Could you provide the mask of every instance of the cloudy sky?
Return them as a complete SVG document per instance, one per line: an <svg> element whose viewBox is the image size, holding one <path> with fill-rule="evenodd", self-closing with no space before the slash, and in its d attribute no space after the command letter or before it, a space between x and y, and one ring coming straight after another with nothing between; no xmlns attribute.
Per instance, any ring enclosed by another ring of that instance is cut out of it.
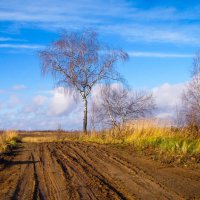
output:
<svg viewBox="0 0 200 200"><path fill-rule="evenodd" d="M171 115L176 106L180 103L179 98L184 87L184 84L190 77L189 71L192 64L192 59L195 53L199 49L200 43L200 15L199 13L200 5L199 1L167 0L116 0L72 0L48 0L32 1L12 0L14 1L0 0L0 129L55 129L59 126L68 129L79 129L82 124L82 113L80 101L75 101L72 95L73 91L68 90L65 96L62 88L56 88L54 83L50 77L45 78L41 76L40 67L40 61L36 53L58 38L59 34L65 30L75 30L85 28L92 28L98 32L101 40L114 47L120 47L129 53L130 58L129 61L118 66L119 70L128 81L130 85L133 89L139 88L153 91L159 108L159 117L167 117Z"/></svg>

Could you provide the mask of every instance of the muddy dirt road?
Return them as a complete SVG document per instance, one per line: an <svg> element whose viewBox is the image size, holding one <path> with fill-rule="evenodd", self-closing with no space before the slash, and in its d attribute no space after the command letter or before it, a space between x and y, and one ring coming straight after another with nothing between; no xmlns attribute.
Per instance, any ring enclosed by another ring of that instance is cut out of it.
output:
<svg viewBox="0 0 200 200"><path fill-rule="evenodd" d="M102 200L111 199L142 199L146 200L151 199L200 199L200 171L180 168L175 168L167 167L156 162L145 158L139 157L125 150L124 151L114 148L91 144L87 144L70 142L64 143L23 144L23 148L17 149L14 155L6 156L0 166L0 199L5 200L9 199L28 200L34 200L38 199L45 200L92 199L98 199Z"/></svg>

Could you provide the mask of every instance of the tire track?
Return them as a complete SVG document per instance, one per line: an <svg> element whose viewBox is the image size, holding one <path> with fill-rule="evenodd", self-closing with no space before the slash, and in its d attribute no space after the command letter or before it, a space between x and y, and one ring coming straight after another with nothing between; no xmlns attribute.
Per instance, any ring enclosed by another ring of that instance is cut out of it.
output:
<svg viewBox="0 0 200 200"><path fill-rule="evenodd" d="M66 182L63 176L62 170L60 166L55 159L54 159L49 151L49 149L48 144L42 144L39 149L38 152L38 156L41 161L42 161L37 171L39 172L40 171L38 174L39 179L42 180L39 185L39 189L42 191L43 189L43 196L45 196L45 199L55 200L60 199L60 200L64 199L68 199L69 197L66 191Z"/></svg>
<svg viewBox="0 0 200 200"><path fill-rule="evenodd" d="M68 145L59 147L59 146L56 148L60 149L65 155L67 152L68 156L69 156L78 163L83 163L85 165L83 166L82 166L84 170L89 169L91 169L87 171L90 171L93 175L93 176L97 178L101 182L106 185L118 195L120 199L126 199L125 197L120 191L122 188L120 186L113 182L113 180L108 177L110 176L106 176L106 174L99 171L103 171L102 170L98 168L94 162L92 162L92 160L88 158L87 159L83 156L81 154L78 150L77 152L77 148L73 148L70 144ZM127 194L126 193L127 198L129 198L131 197ZM133 196L130 198L132 199L135 197ZM87 172L86 172L87 174L89 173ZM74 146L76 146L75 144ZM70 151L70 155L69 153ZM111 183L112 181L112 185ZM81 162L80 161L81 159Z"/></svg>
<svg viewBox="0 0 200 200"><path fill-rule="evenodd" d="M14 200L22 200L31 199L31 194L32 194L34 189L33 172L33 167L32 165L34 161L33 162L32 157L30 153L28 153L28 157L26 156L24 157L26 157L25 161L22 161L22 163L25 163L21 165L19 169L20 169L20 174L16 183L16 187L15 190L12 195L11 199ZM25 187L28 185L29 185L29 187Z"/></svg>
<svg viewBox="0 0 200 200"><path fill-rule="evenodd" d="M102 145L72 142L66 142L64 143L53 143L25 144L21 153L11 157L9 161L0 169L0 200L82 200L107 200L142 199L146 200L169 199L200 199L200 184L198 171L193 171L180 168L170 169L172 168L164 168L152 161L139 158L127 154L121 150Z"/></svg>
<svg viewBox="0 0 200 200"><path fill-rule="evenodd" d="M60 167L62 175L63 176L65 180L66 190L68 195L68 199L76 199L80 197L80 196L76 190L75 191L71 183L73 181L73 177L77 172L72 168L71 170L69 166L66 166L56 153L54 149L53 151L49 146L47 146L48 150L53 158L57 163Z"/></svg>
<svg viewBox="0 0 200 200"><path fill-rule="evenodd" d="M147 175L151 181L152 179L153 183L154 181L159 185L165 189L167 191L175 195L173 199L197 199L194 197L198 195L198 199L200 199L200 192L198 192L200 187L199 184L199 180L198 182L200 174L199 171L192 171L188 169L175 168L171 167L160 167L159 164L149 160L144 161L143 159L138 159L134 160L133 157L131 160L130 156L125 157L124 154L119 155L119 151L114 150L110 148L100 147L102 146L97 146L95 147L97 151L103 151L110 155L115 155L114 159L118 160L123 161L132 168L139 171L140 172L142 177Z"/></svg>
<svg viewBox="0 0 200 200"><path fill-rule="evenodd" d="M33 155L31 152L31 156L33 161L34 175L34 187L33 196L32 200L38 200L36 199L44 200L45 200L45 199L42 194L39 188L39 181L37 173L36 168L35 160Z"/></svg>
<svg viewBox="0 0 200 200"><path fill-rule="evenodd" d="M70 148L78 154L80 155L78 156L83 156L88 155L87 157L93 159L93 165L94 167L95 163L102 164L106 169L112 168L113 172L117 169L117 174L120 174L120 170L124 172L123 173L122 175L124 179L126 176L126 182L127 180L128 184L135 187L137 191L137 194L135 193L131 193L135 196L141 197L138 196L138 192L142 191L142 196L146 193L147 197L151 196L154 192L155 190L161 197L162 195L162 199L183 199L183 198L173 191L169 190L168 188L161 184L151 176L142 170L136 167L131 165L123 159L115 157L113 154L106 152L108 151L103 151L100 147L95 149L89 150L92 146L93 145L87 146L87 143L85 147L84 146L84 145L78 143L73 145L68 144L65 148ZM88 151L84 151L84 155L81 151L85 149ZM116 175L111 172L110 174ZM118 177L118 181L120 178L122 177ZM128 185L127 186L129 189Z"/></svg>
<svg viewBox="0 0 200 200"><path fill-rule="evenodd" d="M82 184L84 186L84 190L82 190L82 194L83 193L89 197L83 199L89 199L87 198L94 199L102 199L104 194L103 191L105 192L105 196L104 199L125 199L125 197L105 180L97 175L97 173L94 173L94 171L88 168L88 166L83 163L80 159L76 158L76 156L72 156L72 152L63 152L57 145L56 147L56 151L54 150L55 155L56 153L56 157L59 157L62 162L65 161L70 168L76 175L76 179L77 179L73 185L74 189L78 189ZM97 190L98 186L101 190L100 195L98 190ZM93 193L94 188L96 191L94 192ZM81 195L80 190L79 193Z"/></svg>

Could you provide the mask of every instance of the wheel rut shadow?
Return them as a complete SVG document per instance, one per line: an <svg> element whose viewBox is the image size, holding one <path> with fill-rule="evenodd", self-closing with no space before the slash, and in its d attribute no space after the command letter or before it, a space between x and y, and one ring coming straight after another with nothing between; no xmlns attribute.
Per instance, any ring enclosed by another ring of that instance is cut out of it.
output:
<svg viewBox="0 0 200 200"><path fill-rule="evenodd" d="M20 146L10 151L4 153L0 155L0 171L5 170L3 169L9 168L16 165L23 165L30 164L34 164L38 162L41 162L39 161L28 160L30 159L26 160L22 159L20 160L21 154L22 156L24 152L30 151L32 151L28 149L28 150L23 148L23 147ZM19 159L18 157L19 155Z"/></svg>
<svg viewBox="0 0 200 200"><path fill-rule="evenodd" d="M18 160L20 161L11 161L3 159L1 161L0 159L0 164L5 164L7 166L19 165L28 164L34 164L39 162L41 161L32 161L28 160L22 161Z"/></svg>

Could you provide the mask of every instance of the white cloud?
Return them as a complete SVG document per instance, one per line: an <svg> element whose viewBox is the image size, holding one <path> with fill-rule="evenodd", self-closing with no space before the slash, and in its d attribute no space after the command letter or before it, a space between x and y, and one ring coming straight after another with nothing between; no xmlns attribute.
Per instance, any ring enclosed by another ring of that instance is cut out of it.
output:
<svg viewBox="0 0 200 200"><path fill-rule="evenodd" d="M0 44L0 48L7 48L22 49L41 49L45 47L43 45L29 44Z"/></svg>
<svg viewBox="0 0 200 200"><path fill-rule="evenodd" d="M135 21L134 22L130 22L126 24L113 24L106 26L102 27L102 30L107 33L114 33L123 37L128 41L131 42L136 42L149 43L153 42L160 43L183 44L199 44L200 42L198 35L200 32L200 28L195 26L191 27L190 25L183 25L178 23L178 21L176 25L169 25L150 22L149 24L144 23Z"/></svg>
<svg viewBox="0 0 200 200"><path fill-rule="evenodd" d="M185 83L176 84L172 84L166 83L152 89L151 92L152 92L155 99L156 107L156 114L155 112L156 117L160 118L161 119L171 119L175 117L177 108L181 103L181 98L183 91L185 88ZM97 104L98 102L98 101L101 97L99 93L101 88L104 86L100 84L97 84L94 88L92 92L91 100L94 100ZM112 87L118 88L123 86L121 84L115 83L117 84L113 84Z"/></svg>
<svg viewBox="0 0 200 200"><path fill-rule="evenodd" d="M23 112L30 113L38 112L41 113L46 116L51 117L56 117L65 115L69 115L76 110L78 106L79 107L80 100L75 93L75 92L70 89L64 89L63 87L59 87L47 92L42 92L42 95L38 95L32 98L32 99L29 104L24 105L23 109Z"/></svg>
<svg viewBox="0 0 200 200"><path fill-rule="evenodd" d="M63 115L64 114L69 113L77 106L75 100L74 96L75 94L72 90L68 89L65 89L61 87L57 88L56 87L53 91L53 96L50 101L49 104L49 114L55 116Z"/></svg>
<svg viewBox="0 0 200 200"><path fill-rule="evenodd" d="M192 58L195 56L192 54L183 54L171 53L155 52L141 52L135 51L132 51L128 52L129 56L134 57L148 57L163 58Z"/></svg>
<svg viewBox="0 0 200 200"><path fill-rule="evenodd" d="M65 90L61 87L52 90L48 92L39 92L42 93L36 96L32 96L31 99L26 99L26 101L20 99L19 96L13 94L6 99L0 101L3 108L0 111L0 128L25 129L35 130L36 129L57 129L59 124L61 124L62 128L68 129L81 129L82 125L83 112L83 108L82 103L80 98L77 98L77 101L74 100L74 92L70 89ZM176 117L176 106L181 104L181 95L185 85L184 83L176 84L172 84L166 83L152 89L152 91L156 100L157 108L156 116L161 119L172 119ZM98 84L93 88L91 97L89 100L89 107L92 100L100 98L99 91L102 86L101 84ZM121 87L121 84L113 84L113 87Z"/></svg>
<svg viewBox="0 0 200 200"><path fill-rule="evenodd" d="M181 104L181 97L185 88L185 83L176 84L172 84L166 83L162 85L154 88L153 89L152 91L156 101L157 111L157 117L160 118L164 118L168 119L171 118L171 119L176 117L176 113L177 109Z"/></svg>
<svg viewBox="0 0 200 200"><path fill-rule="evenodd" d="M33 97L28 101L24 101L21 109L9 108L7 108L2 115L2 111L1 110L0 121L0 127L7 129L14 129L37 130L52 130L57 129L60 124L62 128L69 130L79 130L82 126L82 107L80 103L79 105L79 100L74 101L73 96L74 93L69 89L64 90L62 87L46 92L41 92L42 95L38 95ZM3 115L5 118L4 120Z"/></svg>
<svg viewBox="0 0 200 200"><path fill-rule="evenodd" d="M13 108L17 107L18 106L22 103L21 99L16 95L11 95L9 98L7 103L8 107Z"/></svg>
<svg viewBox="0 0 200 200"><path fill-rule="evenodd" d="M91 94L90 101L94 101L94 102L98 103L99 99L101 99L101 92L100 94L101 89L105 87L105 85L100 83L98 84L96 84L93 88L91 92ZM111 88L116 89L122 89L123 87L124 86L120 83L112 83L111 86Z"/></svg>
<svg viewBox="0 0 200 200"><path fill-rule="evenodd" d="M24 112L27 116L32 115L39 115L47 113L48 108L47 110L48 102L50 97L43 95L36 95L38 96L34 96L23 104L23 105L21 110L22 116Z"/></svg>
<svg viewBox="0 0 200 200"><path fill-rule="evenodd" d="M26 89L26 86L21 84L19 85L15 85L11 88L14 90L22 90Z"/></svg>
<svg viewBox="0 0 200 200"><path fill-rule="evenodd" d="M175 84L174 85L172 84L166 83L158 87L153 88L153 91L152 89L154 96L155 96L157 105L160 107L174 108L175 106L180 105L181 101L181 96L185 87L185 83Z"/></svg>
<svg viewBox="0 0 200 200"><path fill-rule="evenodd" d="M0 42L4 41L3 42L5 41L9 41L13 39L5 37L0 37Z"/></svg>
<svg viewBox="0 0 200 200"><path fill-rule="evenodd" d="M33 103L36 105L40 106L44 104L47 100L47 97L46 96L38 95L39 96L35 96L33 99Z"/></svg>

